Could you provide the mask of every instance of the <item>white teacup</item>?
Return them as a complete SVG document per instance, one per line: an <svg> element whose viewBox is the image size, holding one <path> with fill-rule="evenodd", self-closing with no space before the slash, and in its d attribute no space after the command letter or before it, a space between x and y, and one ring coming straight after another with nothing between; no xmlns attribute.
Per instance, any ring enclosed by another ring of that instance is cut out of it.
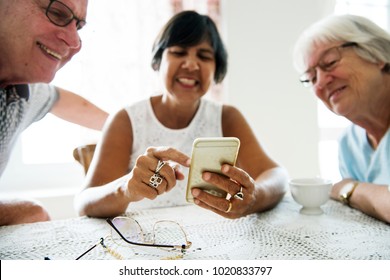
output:
<svg viewBox="0 0 390 280"><path fill-rule="evenodd" d="M291 193L293 197L296 202L303 206L300 211L300 213L308 215L319 215L323 213L323 211L320 206L327 202L330 197L330 193L332 186L332 182L329 180L321 178L300 178L298 179L293 179L289 182Z"/></svg>

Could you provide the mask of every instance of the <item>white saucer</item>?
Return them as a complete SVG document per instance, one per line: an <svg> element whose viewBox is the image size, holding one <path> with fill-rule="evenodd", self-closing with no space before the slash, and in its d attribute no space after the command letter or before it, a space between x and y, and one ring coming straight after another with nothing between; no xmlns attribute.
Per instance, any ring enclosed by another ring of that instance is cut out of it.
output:
<svg viewBox="0 0 390 280"><path fill-rule="evenodd" d="M311 208L303 207L300 209L300 213L302 214L309 215L320 215L324 213L322 209L319 207Z"/></svg>

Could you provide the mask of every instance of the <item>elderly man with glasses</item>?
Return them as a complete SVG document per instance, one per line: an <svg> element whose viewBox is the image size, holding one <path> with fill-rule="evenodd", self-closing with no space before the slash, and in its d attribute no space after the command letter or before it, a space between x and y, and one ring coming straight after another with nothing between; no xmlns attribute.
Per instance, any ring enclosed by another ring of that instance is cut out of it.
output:
<svg viewBox="0 0 390 280"><path fill-rule="evenodd" d="M329 16L312 25L301 35L296 44L295 51L295 61L297 69L303 73L300 80L304 86L310 87L315 94L325 105L331 111L350 120L352 124L340 139L339 154L339 164L342 180L334 185L331 194L332 198L385 222L390 223L390 145L390 34L366 18L353 15Z"/></svg>
<svg viewBox="0 0 390 280"><path fill-rule="evenodd" d="M96 129L100 129L105 121L107 114L83 98L68 91L44 84L50 82L54 77L57 71L69 61L81 49L81 42L78 31L86 24L87 0L66 0L62 1L48 0L0 0L0 135L0 177L3 172L10 157L12 148L21 132L32 123L42 118L46 113L51 112L70 121ZM0 225L5 225L41 221L49 220L48 212L37 202L30 200L7 198L0 194ZM89 112L91 116L86 122L85 117Z"/></svg>
<svg viewBox="0 0 390 280"><path fill-rule="evenodd" d="M108 114L83 98L71 92L44 84L51 82L57 71L69 61L81 49L81 41L78 32L86 23L87 5L89 0L64 0L60 1L52 0L0 0L0 130L0 177L3 172L9 159L13 145L20 134L24 129L50 112L69 121L95 129L101 129L103 124ZM0 193L0 225L6 225L42 221L46 221L50 219L48 212L38 202L31 200L13 199L5 198ZM151 147L148 151L157 160L161 159L174 161L185 166L189 166L189 157L174 149L162 147ZM179 171L171 170L175 179L182 178L183 174Z"/></svg>

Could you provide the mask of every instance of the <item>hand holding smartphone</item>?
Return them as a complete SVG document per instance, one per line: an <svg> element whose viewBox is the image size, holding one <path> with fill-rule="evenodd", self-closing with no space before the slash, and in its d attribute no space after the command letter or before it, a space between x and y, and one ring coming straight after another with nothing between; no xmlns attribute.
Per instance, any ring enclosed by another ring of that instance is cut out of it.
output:
<svg viewBox="0 0 390 280"><path fill-rule="evenodd" d="M190 190L195 187L203 190L213 195L220 197L226 197L227 193L223 190L213 185L206 182L202 179L202 172L208 171L221 174L221 166L226 163L234 166L235 165L239 149L240 143L239 139L234 137L214 137L210 138L197 138L193 143L192 153L187 185L186 200L189 202L193 202L193 197Z"/></svg>

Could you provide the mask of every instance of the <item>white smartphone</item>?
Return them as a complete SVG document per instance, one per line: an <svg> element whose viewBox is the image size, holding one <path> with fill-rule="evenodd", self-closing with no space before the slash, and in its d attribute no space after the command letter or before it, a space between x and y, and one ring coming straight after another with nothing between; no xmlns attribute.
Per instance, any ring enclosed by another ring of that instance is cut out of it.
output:
<svg viewBox="0 0 390 280"><path fill-rule="evenodd" d="M186 196L186 200L189 202L193 202L193 197L190 190L195 187L203 190L213 195L220 197L226 197L227 193L216 186L206 182L202 178L202 174L204 171L208 171L221 174L221 165L227 163L234 166L235 165L239 149L240 143L239 139L234 137L215 137L211 138L198 138L194 140L192 150L191 162L188 177Z"/></svg>

